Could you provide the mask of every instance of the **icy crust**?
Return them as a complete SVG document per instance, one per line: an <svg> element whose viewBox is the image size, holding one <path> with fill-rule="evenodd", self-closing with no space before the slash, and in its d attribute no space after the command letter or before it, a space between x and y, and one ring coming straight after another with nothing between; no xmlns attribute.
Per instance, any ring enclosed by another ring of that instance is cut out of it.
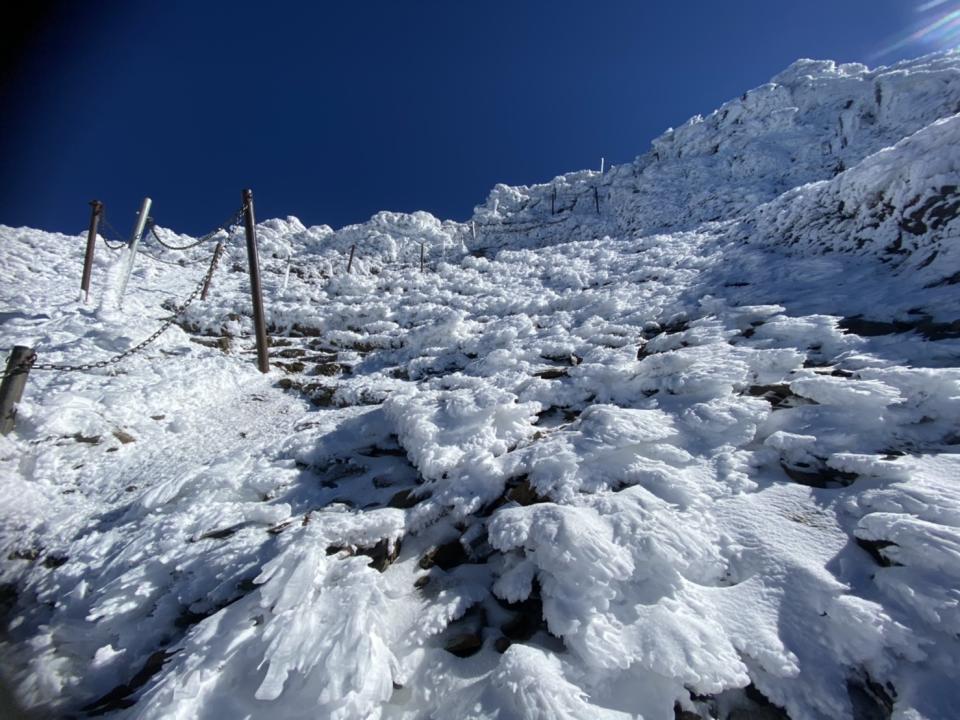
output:
<svg viewBox="0 0 960 720"><path fill-rule="evenodd" d="M957 118L928 119L952 92L955 57L948 54L878 71L804 60L738 104L760 141L797 127L771 111L788 102L806 109L792 120L808 130L842 87L868 104L879 85L890 113L841 149L865 158L828 180L796 188L766 204L689 231L657 234L617 230L618 217L640 219L632 200L610 194L610 217L578 215L589 240L563 225L537 236L545 246L474 254L472 228L418 214L379 214L371 223L334 232L288 218L259 224L273 371L262 377L254 367L242 239L234 230L210 294L148 350L114 369L79 374L32 374L15 433L0 440L3 670L23 703L49 716L319 718L646 718L942 718L954 715L960 678L960 497L956 485L960 416L960 305L951 279L960 269L953 246L957 206L941 188L957 184ZM177 267L139 260L121 313L115 293L125 257L98 249L93 278L95 305L76 303L84 238L0 227L4 338L38 347L44 361L98 360L143 339L193 287L212 248L166 256L199 263ZM522 190L502 188L501 219L524 218ZM691 164L696 158L699 121L675 132ZM902 254L887 248L900 232Z"/></svg>
<svg viewBox="0 0 960 720"><path fill-rule="evenodd" d="M695 116L676 129L670 129L652 142L652 149L631 163L611 167L606 173L577 172L559 176L549 183L518 187L497 185L472 217L480 229L478 245L490 248L547 245L559 240L583 239L634 232L648 233L692 229L702 222L733 218L773 199L790 188L830 178L931 123L960 111L960 56L947 52L872 70L863 65L801 60L766 84L747 92L705 116Z"/></svg>

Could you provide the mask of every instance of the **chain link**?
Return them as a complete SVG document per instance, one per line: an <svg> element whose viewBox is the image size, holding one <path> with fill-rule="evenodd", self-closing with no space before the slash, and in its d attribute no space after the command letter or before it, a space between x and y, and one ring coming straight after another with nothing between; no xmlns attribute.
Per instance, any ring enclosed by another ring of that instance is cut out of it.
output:
<svg viewBox="0 0 960 720"><path fill-rule="evenodd" d="M0 379L5 379L29 370L34 365L37 358L37 353L33 352L17 365L8 371L5 371L0 377Z"/></svg>
<svg viewBox="0 0 960 720"><path fill-rule="evenodd" d="M100 220L103 224L115 237L119 238L118 243L116 246L111 245L105 234L101 234L105 244L112 250L118 250L124 248L128 243L123 239L123 235L113 227L107 218L105 207L101 209L100 216Z"/></svg>
<svg viewBox="0 0 960 720"><path fill-rule="evenodd" d="M199 238L195 242L182 246L176 246L169 244L162 239L156 231L155 225L152 222L148 230L158 242L164 247L168 249L178 251L192 248L210 240L222 230L229 231L229 228L238 223L245 209L241 208L235 212L226 220L215 228L214 230Z"/></svg>
<svg viewBox="0 0 960 720"><path fill-rule="evenodd" d="M181 305L174 311L174 315L167 320L151 335L140 343L113 357L96 362L76 365L42 363L37 365L35 352L29 366L36 370L69 372L78 371L85 371L107 367L118 363L128 357L140 352L157 339L186 311L212 276L217 263L211 262L211 266L191 293ZM14 374L22 369L24 364L9 373Z"/></svg>

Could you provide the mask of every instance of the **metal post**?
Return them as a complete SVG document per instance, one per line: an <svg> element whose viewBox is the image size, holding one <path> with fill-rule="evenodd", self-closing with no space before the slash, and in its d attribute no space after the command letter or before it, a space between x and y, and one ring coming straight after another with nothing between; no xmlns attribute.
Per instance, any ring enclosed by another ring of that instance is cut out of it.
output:
<svg viewBox="0 0 960 720"><path fill-rule="evenodd" d="M212 279L213 274L219 262L223 249L223 241L218 241L213 256L209 270L205 278L200 298L202 301L206 300L208 292Z"/></svg>
<svg viewBox="0 0 960 720"><path fill-rule="evenodd" d="M551 215L555 215L555 206L557 194L555 185L552 190L551 201Z"/></svg>
<svg viewBox="0 0 960 720"><path fill-rule="evenodd" d="M599 199L598 187L595 186L593 189L594 189L594 194L596 207L596 211L599 216L600 212L600 208Z"/></svg>
<svg viewBox="0 0 960 720"><path fill-rule="evenodd" d="M135 224L132 233L128 248L129 255L127 268L122 281L118 296L118 305L122 305L124 294L133 270L138 246L148 220L149 213L152 202L151 198L146 197L143 201Z"/></svg>
<svg viewBox="0 0 960 720"><path fill-rule="evenodd" d="M421 250L420 257L420 272L423 273L424 271L424 267L425 261L424 257L425 253L425 248L424 243L420 243Z"/></svg>
<svg viewBox="0 0 960 720"><path fill-rule="evenodd" d="M477 238L476 222L475 221L471 221L472 238L475 242Z"/></svg>
<svg viewBox="0 0 960 720"><path fill-rule="evenodd" d="M249 265L252 300L259 370L263 373L269 372L268 344L266 332L259 265L257 243L255 231L255 221L252 189L245 189L242 194Z"/></svg>
<svg viewBox="0 0 960 720"><path fill-rule="evenodd" d="M98 224L103 208L103 203L97 200L89 202L92 209L88 233L87 244L81 284L81 290L84 294L83 302L89 302L89 292L96 241Z"/></svg>
<svg viewBox="0 0 960 720"><path fill-rule="evenodd" d="M351 246L350 254L348 262L347 271L348 275L350 273L354 256L355 248L355 244Z"/></svg>
<svg viewBox="0 0 960 720"><path fill-rule="evenodd" d="M600 173L603 174L604 173L605 163L605 158L601 157L600 169Z"/></svg>
<svg viewBox="0 0 960 720"><path fill-rule="evenodd" d="M0 385L0 434L7 435L14 429L17 406L21 399L34 353L32 348L24 346L15 346L12 351L7 363L5 376Z"/></svg>

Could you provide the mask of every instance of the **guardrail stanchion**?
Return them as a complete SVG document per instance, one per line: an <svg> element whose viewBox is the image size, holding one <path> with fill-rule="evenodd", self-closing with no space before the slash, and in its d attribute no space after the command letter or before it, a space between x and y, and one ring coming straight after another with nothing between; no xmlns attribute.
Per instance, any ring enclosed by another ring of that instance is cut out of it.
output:
<svg viewBox="0 0 960 720"><path fill-rule="evenodd" d="M420 246L421 251L420 254L420 272L422 273L424 272L425 258L425 245L421 241Z"/></svg>
<svg viewBox="0 0 960 720"><path fill-rule="evenodd" d="M86 250L81 285L81 292L84 293L83 302L85 303L89 301L89 292L98 226L103 207L103 203L97 200L89 202L92 209L88 233Z"/></svg>
<svg viewBox="0 0 960 720"><path fill-rule="evenodd" d="M246 236L250 275L251 291L259 368L262 373L267 373L269 369L268 345L265 322L255 226L255 220L252 189L245 189L242 194Z"/></svg>
<svg viewBox="0 0 960 720"><path fill-rule="evenodd" d="M123 299L127 285L132 274L135 262L137 250L147 222L152 202L151 198L145 197L142 203L140 211L132 233L128 249L129 255L127 267L119 291L117 300L118 306L122 306Z"/></svg>
<svg viewBox="0 0 960 720"><path fill-rule="evenodd" d="M351 271L354 255L355 249L355 244L351 246L350 254L348 262L347 271L348 275Z"/></svg>
<svg viewBox="0 0 960 720"><path fill-rule="evenodd" d="M5 373L0 388L0 434L7 435L14 429L17 407L22 397L23 391L27 381L31 360L34 353L32 348L18 345L14 347L8 360Z"/></svg>

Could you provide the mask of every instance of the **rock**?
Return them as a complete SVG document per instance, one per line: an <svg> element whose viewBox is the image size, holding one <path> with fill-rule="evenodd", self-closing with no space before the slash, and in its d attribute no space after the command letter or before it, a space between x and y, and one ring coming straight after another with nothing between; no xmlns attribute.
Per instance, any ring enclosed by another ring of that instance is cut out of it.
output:
<svg viewBox="0 0 960 720"><path fill-rule="evenodd" d="M422 589L429 584L431 579L429 575L425 574L418 578L414 583L414 587L418 589Z"/></svg>
<svg viewBox="0 0 960 720"><path fill-rule="evenodd" d="M415 494L416 488L411 488L399 491L391 497L387 504L390 508L407 509L414 507L417 503L426 498Z"/></svg>
<svg viewBox="0 0 960 720"><path fill-rule="evenodd" d="M883 549L892 546L896 548L897 544L890 541L865 539L855 536L854 539L857 544L872 557L877 564L882 567L893 567L902 566L902 564L895 561L886 556L882 551Z"/></svg>
<svg viewBox="0 0 960 720"><path fill-rule="evenodd" d="M790 466L781 459L780 464L785 473L794 481L807 486L823 489L843 487L849 486L857 479L858 475L833 469L825 465L820 468L807 469L806 467Z"/></svg>
<svg viewBox="0 0 960 720"><path fill-rule="evenodd" d="M457 539L432 549L425 554L421 559L418 566L423 569L429 569L435 566L445 570L449 570L468 561L467 553L461 542Z"/></svg>
<svg viewBox="0 0 960 720"><path fill-rule="evenodd" d="M58 553L48 553L44 559L43 564L45 568L53 569L63 565L69 560L68 556Z"/></svg>
<svg viewBox="0 0 960 720"><path fill-rule="evenodd" d="M458 657L465 658L473 655L481 649L483 643L481 637L475 633L464 633L452 637L443 648L448 652Z"/></svg>
<svg viewBox="0 0 960 720"><path fill-rule="evenodd" d="M391 541L385 538L372 547L366 548L358 548L356 553L366 555L371 558L370 566L382 573L396 560L400 553L401 547L400 541Z"/></svg>
<svg viewBox="0 0 960 720"><path fill-rule="evenodd" d="M495 650L499 653L502 654L513 644L512 641L505 637L501 636L495 641L494 646Z"/></svg>
<svg viewBox="0 0 960 720"><path fill-rule="evenodd" d="M342 368L340 364L333 362L329 362L316 365L311 373L312 375L329 376L334 376L339 374L342 372Z"/></svg>
<svg viewBox="0 0 960 720"><path fill-rule="evenodd" d="M115 438L123 444L129 444L135 442L135 438L131 435L123 430L115 429L112 433Z"/></svg>
<svg viewBox="0 0 960 720"><path fill-rule="evenodd" d="M545 502L546 500L537 494L537 493L531 486L528 479L525 475L512 487L507 491L506 496L507 500L515 502L522 506L528 506L534 504Z"/></svg>
<svg viewBox="0 0 960 720"><path fill-rule="evenodd" d="M536 376L546 380L558 379L563 377L567 377L568 373L566 368L549 368L535 373Z"/></svg>

